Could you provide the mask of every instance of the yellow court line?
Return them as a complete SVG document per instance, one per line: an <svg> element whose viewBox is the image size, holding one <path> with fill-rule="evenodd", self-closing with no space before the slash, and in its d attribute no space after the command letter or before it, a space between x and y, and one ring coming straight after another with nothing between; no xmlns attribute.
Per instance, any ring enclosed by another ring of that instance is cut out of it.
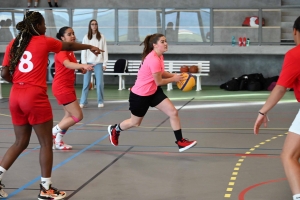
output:
<svg viewBox="0 0 300 200"><path fill-rule="evenodd" d="M226 192L224 196L224 198L228 198L227 199L231 197L231 192L233 191L233 187L237 178L238 172L240 169L240 168L246 157L247 156L241 156L238 161L235 165L234 170L232 173L232 176L230 177L230 181L227 188L226 187ZM269 142L278 138L279 137L284 136L281 134L276 136L275 136L270 139L268 139L263 142L261 142L253 147L249 149L250 150L244 153L250 155L255 149L260 147L262 145L267 143L265 142ZM284 133L287 134L288 134L288 132Z"/></svg>

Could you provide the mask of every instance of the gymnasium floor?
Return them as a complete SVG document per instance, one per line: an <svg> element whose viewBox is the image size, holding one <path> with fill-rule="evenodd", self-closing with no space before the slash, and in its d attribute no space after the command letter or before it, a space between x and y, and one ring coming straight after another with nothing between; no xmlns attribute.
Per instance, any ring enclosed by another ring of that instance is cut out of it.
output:
<svg viewBox="0 0 300 200"><path fill-rule="evenodd" d="M282 101L269 114L270 121L268 128L262 129L260 135L254 135L252 129L259 109L269 95L269 91L250 92L246 91L232 92L224 91L215 87L204 86L202 91L198 92L194 91L184 93L175 88L173 91L164 91L179 110L179 115L181 119L184 137L199 141L196 147L179 154L167 116L154 109L150 109L140 127L129 130L121 133L119 146L115 147L111 145L108 138L107 125L118 123L130 116L128 109L128 90L118 91L116 86L105 86L105 108L97 108L95 99L96 91L92 90L89 95L89 107L83 109L84 119L78 124L69 129L64 141L73 146L73 150L67 151L55 150L52 180L55 187L67 191L67 199L78 200L188 200L196 199L205 200L288 200L293 198L285 177L280 159L281 150L288 128L299 109L299 105L294 99L293 92L287 92ZM39 191L40 175L40 170L38 162L39 145L36 137L33 133L31 142L28 148L19 158L5 175L3 182L9 195L9 199L20 200L36 199ZM8 147L15 141L8 106L9 85L4 84L2 89L5 98L0 100L0 160ZM49 86L49 97L53 106L55 124L62 118L63 112L56 102L52 95ZM77 92L79 98L81 89L79 84Z"/></svg>

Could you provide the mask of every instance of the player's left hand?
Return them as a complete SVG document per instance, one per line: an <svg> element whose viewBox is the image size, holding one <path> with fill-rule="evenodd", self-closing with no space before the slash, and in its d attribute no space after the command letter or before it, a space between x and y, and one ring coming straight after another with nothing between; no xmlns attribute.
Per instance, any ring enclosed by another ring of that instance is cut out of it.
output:
<svg viewBox="0 0 300 200"><path fill-rule="evenodd" d="M267 124L269 120L268 121L268 116L265 114L266 115L258 114L258 116L254 125L254 134L258 134L259 133L259 129L262 124L264 124L265 129L267 126Z"/></svg>

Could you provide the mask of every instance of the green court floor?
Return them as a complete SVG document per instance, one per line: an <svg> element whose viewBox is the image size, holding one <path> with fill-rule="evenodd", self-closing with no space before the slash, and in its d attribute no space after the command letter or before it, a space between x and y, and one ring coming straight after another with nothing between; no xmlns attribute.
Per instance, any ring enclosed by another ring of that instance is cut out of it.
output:
<svg viewBox="0 0 300 200"><path fill-rule="evenodd" d="M170 99L175 100L190 99L194 98L194 100L203 101L265 101L269 95L271 91L228 91L221 89L217 86L202 86L202 91L197 91L193 90L188 92L183 92L179 90L175 85L172 91L167 91L166 86L163 86L165 93ZM105 89L104 93L105 101L124 100L128 99L129 90L118 90L118 85L105 85ZM2 94L3 98L8 98L11 86L10 84L2 84ZM294 95L293 91L288 91L283 98L282 101L296 101ZM75 88L76 88L77 97L80 98L81 94L82 86L81 84L77 84ZM96 90L90 90L88 99L96 99ZM50 99L54 98L52 93L51 84L48 84L48 93Z"/></svg>

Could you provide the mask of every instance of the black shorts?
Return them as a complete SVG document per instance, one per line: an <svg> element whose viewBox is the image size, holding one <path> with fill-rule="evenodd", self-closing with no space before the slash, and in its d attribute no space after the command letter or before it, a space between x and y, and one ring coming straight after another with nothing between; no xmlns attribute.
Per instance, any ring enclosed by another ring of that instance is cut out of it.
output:
<svg viewBox="0 0 300 200"><path fill-rule="evenodd" d="M140 96L132 92L130 92L129 101L130 106L129 109L133 115L137 116L138 117L144 117L148 110L150 106L153 107L157 106L160 103L165 99L168 98L164 93L160 86L158 87L156 92L153 94L149 96Z"/></svg>

